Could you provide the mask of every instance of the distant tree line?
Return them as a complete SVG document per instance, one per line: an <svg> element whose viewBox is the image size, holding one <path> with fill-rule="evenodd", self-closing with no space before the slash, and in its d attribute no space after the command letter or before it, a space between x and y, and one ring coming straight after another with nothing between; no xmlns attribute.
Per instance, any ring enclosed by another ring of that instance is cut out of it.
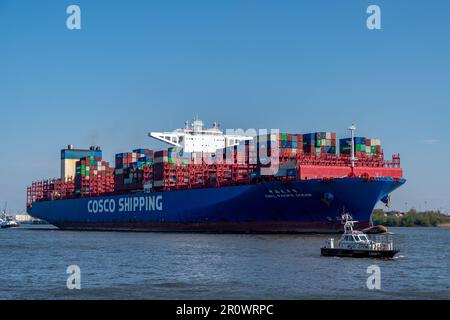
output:
<svg viewBox="0 0 450 320"><path fill-rule="evenodd" d="M414 209L409 210L408 212L401 216L389 215L385 216L384 210L380 209L375 209L372 215L372 220L374 225L380 225L398 227L425 226L424 227L438 226L437 225L446 223L450 223L450 217L445 215L438 211L429 211L419 212Z"/></svg>

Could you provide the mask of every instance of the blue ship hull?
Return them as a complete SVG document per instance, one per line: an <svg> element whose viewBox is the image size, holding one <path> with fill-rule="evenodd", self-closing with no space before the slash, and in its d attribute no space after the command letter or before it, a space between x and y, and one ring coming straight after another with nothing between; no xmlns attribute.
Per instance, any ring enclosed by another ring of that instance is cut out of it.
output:
<svg viewBox="0 0 450 320"><path fill-rule="evenodd" d="M343 178L329 181L317 180L299 180L287 182L274 181L258 184L198 189L179 190L163 192L141 193L51 201L35 202L28 211L33 217L45 220L62 229L87 230L158 231L212 232L269 233L338 232L342 230L340 219L344 210L352 215L354 220L359 221L359 229L368 226L371 214L377 202L404 183L405 179L397 180L382 178L369 181L359 178Z"/></svg>

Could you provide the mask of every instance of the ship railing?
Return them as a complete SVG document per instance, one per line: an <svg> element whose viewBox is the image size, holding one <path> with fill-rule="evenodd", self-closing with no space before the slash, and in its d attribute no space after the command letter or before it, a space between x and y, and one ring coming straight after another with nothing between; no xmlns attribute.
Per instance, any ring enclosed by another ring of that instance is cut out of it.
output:
<svg viewBox="0 0 450 320"><path fill-rule="evenodd" d="M379 235L377 236L376 236L372 243L371 248L372 250L381 251L391 251L395 249L394 243L392 237L383 235Z"/></svg>
<svg viewBox="0 0 450 320"><path fill-rule="evenodd" d="M280 155L280 162L294 161L301 165L335 166L351 166L351 160L350 156L345 155L323 154L319 155L315 154L299 154L295 155ZM374 157L359 157L355 163L355 167L367 167L390 168L401 168L400 155L398 154L393 155L391 160L385 160L383 153Z"/></svg>

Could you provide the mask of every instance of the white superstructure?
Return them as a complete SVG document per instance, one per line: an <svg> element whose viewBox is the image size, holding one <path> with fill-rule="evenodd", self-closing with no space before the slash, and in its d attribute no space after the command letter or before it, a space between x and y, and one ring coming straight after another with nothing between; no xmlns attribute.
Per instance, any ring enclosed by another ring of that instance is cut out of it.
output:
<svg viewBox="0 0 450 320"><path fill-rule="evenodd" d="M177 129L171 132L150 132L149 136L163 142L176 147L182 148L184 152L204 152L213 153L220 149L230 146L238 145L241 141L254 139L250 136L238 135L229 135L225 134L219 129L219 125L215 122L212 128L205 128L203 123L204 122L196 118L191 125L186 120L184 128Z"/></svg>

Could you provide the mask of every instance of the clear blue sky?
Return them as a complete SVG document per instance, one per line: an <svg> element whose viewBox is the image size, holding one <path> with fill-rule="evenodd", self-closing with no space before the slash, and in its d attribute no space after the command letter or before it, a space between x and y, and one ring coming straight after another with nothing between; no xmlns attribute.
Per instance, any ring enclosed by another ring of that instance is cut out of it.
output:
<svg viewBox="0 0 450 320"><path fill-rule="evenodd" d="M107 159L112 161L114 153L152 145L146 133L151 130L170 130L181 126L184 120L197 114L208 123L218 119L225 128L278 128L283 131L304 132L324 130L336 131L342 138L348 125L355 120L359 135L381 138L386 154L401 153L407 184L393 195L394 207L403 209L406 203L423 209L427 200L428 207L450 209L450 124L450 1L366 1L358 0L327 1L200 0L180 1L47 1L0 0L0 208L7 199L12 210L23 210L25 206L25 188L30 181L59 175L59 149L70 143L82 148L94 143L102 147ZM366 9L370 3L380 5L382 12L382 30L372 32L366 28ZM80 5L82 12L82 31L69 31L66 27L66 7L71 4Z"/></svg>

